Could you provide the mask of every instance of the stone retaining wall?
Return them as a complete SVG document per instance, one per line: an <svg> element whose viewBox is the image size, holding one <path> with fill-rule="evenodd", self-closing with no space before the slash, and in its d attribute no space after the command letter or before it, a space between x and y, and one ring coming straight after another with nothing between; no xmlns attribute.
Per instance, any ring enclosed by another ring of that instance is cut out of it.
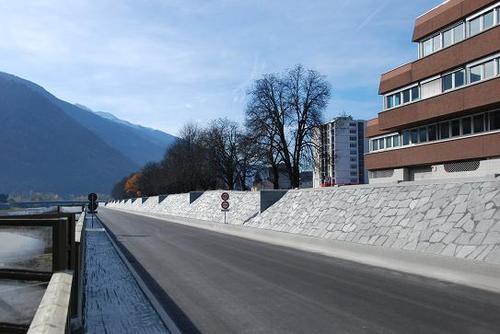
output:
<svg viewBox="0 0 500 334"><path fill-rule="evenodd" d="M260 197L259 192L228 191L230 196L229 200L230 208L228 212L226 212L226 222L229 224L235 224L240 225L258 214L260 210ZM220 197L223 191L207 191L192 203L189 211L185 213L184 217L200 219L220 223L224 223L224 212L221 211L221 199Z"/></svg>
<svg viewBox="0 0 500 334"><path fill-rule="evenodd" d="M155 213L163 214L179 216L185 216L190 209L189 198L189 193L182 194L177 194L169 195L157 206L153 209Z"/></svg>
<svg viewBox="0 0 500 334"><path fill-rule="evenodd" d="M267 210L249 221L244 225L253 227L378 246L417 251L497 263L500 263L500 181L480 182L386 186L363 186L290 191L279 201Z"/></svg>
<svg viewBox="0 0 500 334"><path fill-rule="evenodd" d="M294 190L289 191L276 203L260 213L260 192L230 192L230 200L231 208L227 216L228 223L278 231L364 244L464 258L500 264L500 180L493 181L393 185L340 187L320 189ZM160 204L145 210L144 207L149 200L142 204L142 210L153 213L164 214L223 223L223 214L220 210L220 195L223 191L208 191L189 205L189 194L168 195ZM111 203L107 206L131 210L129 204Z"/></svg>

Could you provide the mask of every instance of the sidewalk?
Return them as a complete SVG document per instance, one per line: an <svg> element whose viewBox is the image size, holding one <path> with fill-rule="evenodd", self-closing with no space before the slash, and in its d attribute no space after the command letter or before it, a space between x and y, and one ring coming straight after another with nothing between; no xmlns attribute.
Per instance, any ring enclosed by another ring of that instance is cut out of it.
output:
<svg viewBox="0 0 500 334"><path fill-rule="evenodd" d="M107 233L98 220L94 218L92 227L91 218L86 217L86 251L84 280L85 292L84 306L85 332L92 333L170 333L139 286L137 282L115 249Z"/></svg>

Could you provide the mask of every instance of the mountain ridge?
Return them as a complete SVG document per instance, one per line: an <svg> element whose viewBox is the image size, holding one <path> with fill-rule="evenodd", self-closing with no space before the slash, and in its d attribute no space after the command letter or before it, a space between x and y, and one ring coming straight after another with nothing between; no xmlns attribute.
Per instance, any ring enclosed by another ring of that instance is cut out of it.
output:
<svg viewBox="0 0 500 334"><path fill-rule="evenodd" d="M161 159L169 145L175 141L175 137L157 130L147 128L120 120L110 120L81 105L75 105L56 97L39 85L28 80L0 71L0 123L3 129L0 133L0 192L51 192L66 196L79 195L91 192L109 193L114 183L136 170L149 161L156 161ZM158 136L148 135L151 131L159 132Z"/></svg>

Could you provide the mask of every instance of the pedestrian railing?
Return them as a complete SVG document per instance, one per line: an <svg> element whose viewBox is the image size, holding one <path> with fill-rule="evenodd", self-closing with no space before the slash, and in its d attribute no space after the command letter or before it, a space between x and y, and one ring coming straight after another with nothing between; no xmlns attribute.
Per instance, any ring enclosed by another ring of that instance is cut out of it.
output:
<svg viewBox="0 0 500 334"><path fill-rule="evenodd" d="M77 222L75 211L67 212L59 207L57 211L32 215L0 216L0 333L26 333L29 328L29 333L47 333L42 331L44 322L52 328L51 333L63 333L69 330L70 323L81 324L81 318L83 255L82 235L83 231L84 213L80 214ZM66 313L61 313L61 307L66 308ZM62 327L62 331L55 330ZM61 318L61 314L66 315Z"/></svg>

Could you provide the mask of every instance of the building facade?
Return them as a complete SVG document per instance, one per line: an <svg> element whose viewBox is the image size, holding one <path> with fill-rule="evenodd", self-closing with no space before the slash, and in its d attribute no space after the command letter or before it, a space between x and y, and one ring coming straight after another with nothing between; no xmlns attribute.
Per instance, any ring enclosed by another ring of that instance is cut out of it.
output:
<svg viewBox="0 0 500 334"><path fill-rule="evenodd" d="M403 65L382 75L379 90L383 98L383 109L376 119L368 121L369 152L365 157L370 183L379 183L464 177L483 177L500 174L500 0L450 0L417 18L412 40L418 44L418 60Z"/></svg>
<svg viewBox="0 0 500 334"><path fill-rule="evenodd" d="M313 179L313 186L315 187L336 185L363 184L367 182L367 173L365 168L364 155L366 153L367 141L365 138L366 126L366 122L361 120L353 120L349 117L339 117L319 127L316 140L318 147L315 158L316 164Z"/></svg>

